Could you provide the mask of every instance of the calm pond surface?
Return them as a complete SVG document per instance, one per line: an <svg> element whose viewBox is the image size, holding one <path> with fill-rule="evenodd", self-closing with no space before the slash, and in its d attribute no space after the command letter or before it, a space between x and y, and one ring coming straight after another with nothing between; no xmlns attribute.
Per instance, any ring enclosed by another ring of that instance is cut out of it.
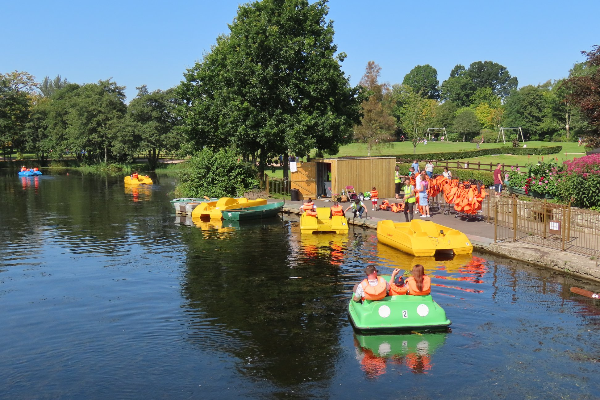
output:
<svg viewBox="0 0 600 400"><path fill-rule="evenodd" d="M303 237L293 217L232 227L180 225L169 202L175 179L159 177L157 185L132 191L124 188L122 179L84 176L74 172L23 179L4 171L0 176L0 397L8 399L162 398L169 399L228 398L416 398L600 398L600 302L570 294L569 287L584 284L571 277L480 254L449 261L422 261L432 278L434 297L453 322L451 333L363 336L354 333L346 314L351 289L368 263L374 263L385 274L397 266L408 269L416 260L378 243L374 230L352 229L347 237L332 235Z"/></svg>

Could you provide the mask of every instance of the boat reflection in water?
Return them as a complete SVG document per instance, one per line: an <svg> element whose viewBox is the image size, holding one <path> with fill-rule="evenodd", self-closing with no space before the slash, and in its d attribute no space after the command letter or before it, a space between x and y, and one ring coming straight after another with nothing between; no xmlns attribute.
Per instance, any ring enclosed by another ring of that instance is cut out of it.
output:
<svg viewBox="0 0 600 400"><path fill-rule="evenodd" d="M434 352L444 344L448 333L420 333L380 335L362 335L355 332L354 337L357 359L367 378L373 379L385 374L389 368L396 370L403 368L416 374L427 374L435 367L432 359Z"/></svg>
<svg viewBox="0 0 600 400"><path fill-rule="evenodd" d="M300 234L300 250L304 257L311 259L316 258L328 258L330 263L338 266L342 264L344 256L344 252L347 247L347 242L350 240L347 234L322 233L320 234Z"/></svg>
<svg viewBox="0 0 600 400"><path fill-rule="evenodd" d="M400 251L378 242L376 255L380 260L381 265L391 268L399 268L409 272L415 264L419 264L424 265L425 273L433 279L432 286L448 287L459 290L477 293L481 291L471 288L462 288L455 285L445 284L439 282L439 280L454 281L467 281L471 283L479 284L484 283L483 279L488 271L487 263L485 259L470 254L450 256L443 254L437 255L434 257L416 257Z"/></svg>
<svg viewBox="0 0 600 400"><path fill-rule="evenodd" d="M131 198L134 202L145 201L151 200L152 192L152 187L147 185L140 185L136 186L130 185L125 185L124 190L125 194L131 196Z"/></svg>
<svg viewBox="0 0 600 400"><path fill-rule="evenodd" d="M39 187L39 177L37 176L29 176L27 177L23 176L21 177L20 177L23 190L27 190L28 187L32 187L33 186L36 192Z"/></svg>

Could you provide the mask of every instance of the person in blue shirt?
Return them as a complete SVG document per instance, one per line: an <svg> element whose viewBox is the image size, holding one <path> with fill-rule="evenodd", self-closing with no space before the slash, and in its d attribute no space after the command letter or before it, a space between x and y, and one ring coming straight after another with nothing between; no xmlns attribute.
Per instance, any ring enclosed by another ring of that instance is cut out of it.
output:
<svg viewBox="0 0 600 400"><path fill-rule="evenodd" d="M411 167L413 167L415 172L415 173L419 173L420 172L419 165L416 159L415 161L414 159L413 164L411 164Z"/></svg>

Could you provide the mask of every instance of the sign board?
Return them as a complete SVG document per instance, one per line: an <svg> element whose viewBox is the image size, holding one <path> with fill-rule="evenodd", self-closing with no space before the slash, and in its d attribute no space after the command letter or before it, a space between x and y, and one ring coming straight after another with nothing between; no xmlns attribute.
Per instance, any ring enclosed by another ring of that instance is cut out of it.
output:
<svg viewBox="0 0 600 400"><path fill-rule="evenodd" d="M550 220L549 223L549 231L551 234L555 234L560 235L561 233L561 225L560 227L561 222L557 220Z"/></svg>

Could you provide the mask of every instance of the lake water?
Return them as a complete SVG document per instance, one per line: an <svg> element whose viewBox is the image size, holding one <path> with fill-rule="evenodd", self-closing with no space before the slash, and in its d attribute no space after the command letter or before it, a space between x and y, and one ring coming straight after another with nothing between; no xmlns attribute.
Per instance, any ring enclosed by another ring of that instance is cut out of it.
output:
<svg viewBox="0 0 600 400"><path fill-rule="evenodd" d="M12 399L157 398L174 399L217 398L318 398L528 398L600 398L600 302L571 294L568 288L587 284L568 276L480 254L449 261L423 260L434 285L432 294L453 322L450 333L365 336L354 333L347 316L347 303L354 283L361 279L365 265L375 264L383 274L397 267L408 269L417 261L377 242L375 231L351 228L349 235L300 236L298 222L293 217L227 227L219 223L189 226L180 223L169 203L175 180L160 176L156 185L138 190L125 189L120 178L102 178L73 172L23 179L5 172L0 177L0 398Z"/></svg>

